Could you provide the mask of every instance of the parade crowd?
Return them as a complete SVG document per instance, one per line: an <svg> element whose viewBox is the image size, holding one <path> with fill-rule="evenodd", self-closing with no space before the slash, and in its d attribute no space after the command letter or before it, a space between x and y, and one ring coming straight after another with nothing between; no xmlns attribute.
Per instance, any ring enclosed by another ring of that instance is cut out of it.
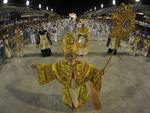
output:
<svg viewBox="0 0 150 113"><path fill-rule="evenodd" d="M86 40L95 40L101 43L103 43L103 41L107 41L106 42L107 47L109 47L108 54L112 52L113 49L115 49L114 54L115 56L117 53L117 49L122 46L121 43L117 47L113 47L113 40L111 40L111 36L109 35L112 29L112 24L110 20L99 20L90 19L85 21L85 20L78 21L74 21L67 19L60 19L54 22L49 21L41 22L30 23L29 25L24 25L24 24L12 26L10 28L6 28L0 32L0 57L6 58L17 57L23 57L24 55L24 51L25 41L29 41L33 44L35 44L37 48L41 49L42 56L50 56L52 53L51 49L50 49L53 43L57 43L66 32L70 32L73 33L74 37L76 37L79 42L81 41L79 38L81 35L78 34L78 29L83 27L87 29L88 31L88 36L86 37L90 37ZM138 49L138 45L142 43L142 49L140 49L140 54L144 56L148 56L150 43L149 38L150 40L150 35L147 35L147 39L142 40L142 34L138 31L133 32L135 33L130 34L129 40L126 41L129 48L129 51L130 55L136 56Z"/></svg>

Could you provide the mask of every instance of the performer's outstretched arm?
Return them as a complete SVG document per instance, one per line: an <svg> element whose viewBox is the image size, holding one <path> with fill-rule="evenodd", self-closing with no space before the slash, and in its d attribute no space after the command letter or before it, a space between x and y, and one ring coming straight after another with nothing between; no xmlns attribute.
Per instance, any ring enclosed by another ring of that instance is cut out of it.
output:
<svg viewBox="0 0 150 113"><path fill-rule="evenodd" d="M35 64L32 66L36 69L37 69L39 81L39 84L42 85L47 83L53 80L54 79L55 79L54 64Z"/></svg>

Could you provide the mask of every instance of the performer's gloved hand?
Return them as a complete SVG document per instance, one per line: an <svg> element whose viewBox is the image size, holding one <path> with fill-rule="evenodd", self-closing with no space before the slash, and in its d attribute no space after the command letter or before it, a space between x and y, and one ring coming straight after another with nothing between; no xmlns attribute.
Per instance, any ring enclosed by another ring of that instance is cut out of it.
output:
<svg viewBox="0 0 150 113"><path fill-rule="evenodd" d="M36 64L32 64L31 67L32 69L36 69Z"/></svg>

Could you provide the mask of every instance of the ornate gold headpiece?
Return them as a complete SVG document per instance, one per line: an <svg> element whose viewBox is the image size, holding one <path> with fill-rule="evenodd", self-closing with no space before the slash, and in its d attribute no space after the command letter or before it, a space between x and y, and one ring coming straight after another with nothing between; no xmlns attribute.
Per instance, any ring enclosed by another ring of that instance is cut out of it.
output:
<svg viewBox="0 0 150 113"><path fill-rule="evenodd" d="M69 53L75 53L76 55L77 51L77 45L75 40L73 36L74 35L70 33L66 33L63 38L63 49L64 55L68 54Z"/></svg>
<svg viewBox="0 0 150 113"><path fill-rule="evenodd" d="M130 5L125 5L123 2L115 13L114 12L112 18L114 23L114 27L111 34L113 39L113 37L119 38L121 39L126 38L130 35L129 34L135 30L135 18L136 14L135 13Z"/></svg>

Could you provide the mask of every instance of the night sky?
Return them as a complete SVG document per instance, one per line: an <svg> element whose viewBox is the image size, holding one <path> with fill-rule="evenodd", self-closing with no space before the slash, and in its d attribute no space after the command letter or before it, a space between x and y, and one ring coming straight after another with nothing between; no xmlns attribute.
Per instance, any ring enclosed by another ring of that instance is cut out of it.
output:
<svg viewBox="0 0 150 113"><path fill-rule="evenodd" d="M48 9L52 8L55 10L53 11L62 15L68 15L69 12L74 12L78 14L79 15L83 14L86 11L91 8L94 8L94 6L97 6L99 9L101 5L101 3L104 3L104 7L108 7L112 6L112 0L29 0L30 2L30 7L34 8L38 8L38 4L41 3L42 5L42 9L46 9L46 5L47 6L50 8ZM25 6L26 0L7 0L9 1L8 5L14 5L21 6ZM118 6L121 2L130 3L134 3L134 0L116 0ZM143 4L149 4L150 6L150 0L141 0ZM0 0L1 2L2 4L2 0Z"/></svg>

